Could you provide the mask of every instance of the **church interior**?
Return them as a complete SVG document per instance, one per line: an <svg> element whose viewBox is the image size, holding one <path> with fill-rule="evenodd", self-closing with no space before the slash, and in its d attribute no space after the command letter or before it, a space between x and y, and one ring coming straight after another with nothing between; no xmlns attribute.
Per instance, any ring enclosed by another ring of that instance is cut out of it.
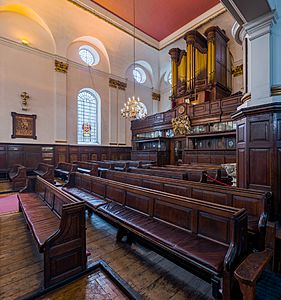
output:
<svg viewBox="0 0 281 300"><path fill-rule="evenodd" d="M153 300L212 299L276 300L281 298L281 1L277 0L123 0L119 1L107 0L0 0L0 299L149 299Z"/></svg>

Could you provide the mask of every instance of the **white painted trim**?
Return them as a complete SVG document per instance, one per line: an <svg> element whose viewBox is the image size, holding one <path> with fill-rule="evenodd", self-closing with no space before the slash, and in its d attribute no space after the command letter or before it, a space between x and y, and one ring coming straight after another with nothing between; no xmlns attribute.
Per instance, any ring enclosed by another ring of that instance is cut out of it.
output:
<svg viewBox="0 0 281 300"><path fill-rule="evenodd" d="M244 25L245 30L249 35L249 37L250 41L251 41L262 36L271 32L271 28L277 21L278 17L277 10L276 12L275 10L268 13L249 22Z"/></svg>
<svg viewBox="0 0 281 300"><path fill-rule="evenodd" d="M182 37L187 31L194 29L198 27L209 20L210 19L214 18L219 15L228 10L220 3L215 6L199 16L191 21L162 40L160 42L160 50L161 50Z"/></svg>

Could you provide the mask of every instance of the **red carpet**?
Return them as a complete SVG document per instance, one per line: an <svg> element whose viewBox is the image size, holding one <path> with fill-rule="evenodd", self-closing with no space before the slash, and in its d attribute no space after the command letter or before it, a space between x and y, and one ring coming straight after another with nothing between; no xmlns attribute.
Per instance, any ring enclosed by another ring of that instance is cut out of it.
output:
<svg viewBox="0 0 281 300"><path fill-rule="evenodd" d="M9 213L18 212L19 210L17 194L12 194L12 195L0 197L0 214L5 214Z"/></svg>

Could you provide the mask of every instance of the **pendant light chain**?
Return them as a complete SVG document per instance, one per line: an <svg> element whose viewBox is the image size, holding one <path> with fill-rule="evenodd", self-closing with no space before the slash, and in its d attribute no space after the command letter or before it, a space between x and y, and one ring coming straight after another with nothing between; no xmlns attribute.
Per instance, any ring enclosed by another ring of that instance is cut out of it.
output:
<svg viewBox="0 0 281 300"><path fill-rule="evenodd" d="M134 62L133 66L133 70L135 71L136 65L135 66L136 60L136 44L135 46L136 42L135 36L136 20L136 15L135 0L133 0L133 26L134 24L133 29L133 60ZM135 95L135 78L134 81L134 91L133 95Z"/></svg>
<svg viewBox="0 0 281 300"><path fill-rule="evenodd" d="M146 117L147 113L147 110L144 104L140 101L139 97L135 97L136 85L135 81L136 81L134 77L133 78L133 95L131 99L131 96L125 104L124 102L124 106L121 110L121 116L125 118L137 119L141 119ZM136 9L135 0L133 0L133 76L136 68L136 37L135 39L136 31Z"/></svg>

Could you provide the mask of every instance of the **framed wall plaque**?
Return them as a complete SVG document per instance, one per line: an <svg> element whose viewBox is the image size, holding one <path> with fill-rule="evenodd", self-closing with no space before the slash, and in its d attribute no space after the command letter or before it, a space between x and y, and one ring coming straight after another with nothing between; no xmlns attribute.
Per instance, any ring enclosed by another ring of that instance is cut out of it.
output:
<svg viewBox="0 0 281 300"><path fill-rule="evenodd" d="M13 132L11 136L13 138L24 138L37 139L36 132L36 115L19 114L15 112L11 113L12 118Z"/></svg>

